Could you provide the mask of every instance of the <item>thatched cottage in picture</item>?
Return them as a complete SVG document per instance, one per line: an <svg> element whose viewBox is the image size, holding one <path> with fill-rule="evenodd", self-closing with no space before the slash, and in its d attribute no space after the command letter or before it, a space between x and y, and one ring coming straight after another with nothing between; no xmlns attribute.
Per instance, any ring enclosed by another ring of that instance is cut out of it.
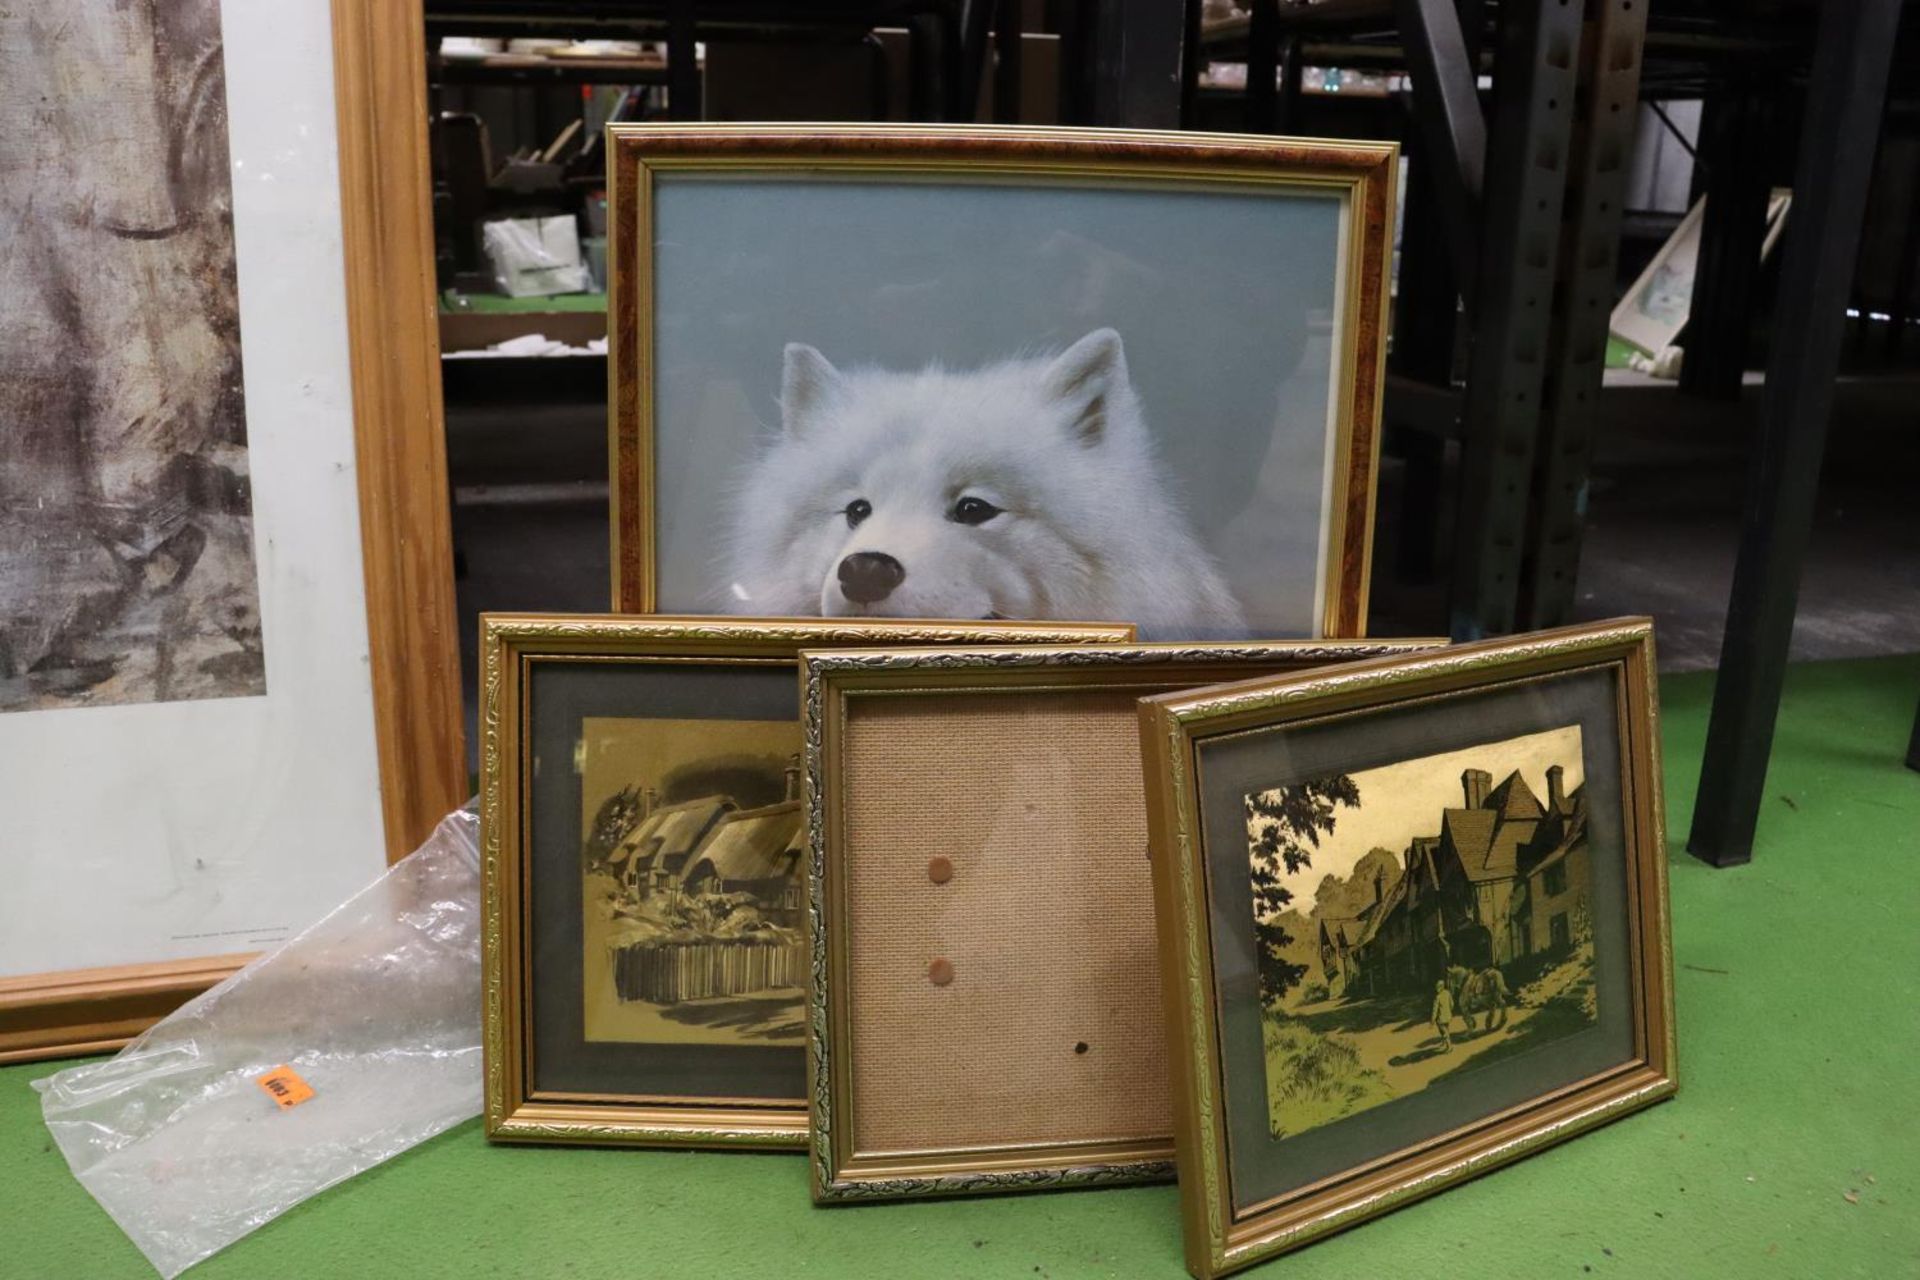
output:
<svg viewBox="0 0 1920 1280"><path fill-rule="evenodd" d="M610 869L628 889L645 894L676 886L695 852L727 816L737 811L737 805L729 797L711 796L660 807L645 816L608 858Z"/></svg>
<svg viewBox="0 0 1920 1280"><path fill-rule="evenodd" d="M797 925L802 894L799 871L804 845L802 805L798 795L798 758L786 770L785 797L773 804L745 810L729 795L712 795L659 806L655 791L628 788L621 795L628 830L600 844L611 844L603 866L629 892L644 899L664 893L694 895L748 893L761 901L770 919Z"/></svg>
<svg viewBox="0 0 1920 1280"><path fill-rule="evenodd" d="M618 998L664 1005L796 987L807 963L801 923L804 890L801 873L805 843L797 761L788 768L785 799L745 810L729 795L712 795L654 808L650 790L628 816L632 829L618 840L604 862L626 891L614 909L626 922L627 932L609 951Z"/></svg>
<svg viewBox="0 0 1920 1280"><path fill-rule="evenodd" d="M764 915L777 923L798 927L804 894L799 868L805 849L801 803L794 799L770 806L727 813L711 829L688 864L681 883L688 895L749 893L759 900Z"/></svg>

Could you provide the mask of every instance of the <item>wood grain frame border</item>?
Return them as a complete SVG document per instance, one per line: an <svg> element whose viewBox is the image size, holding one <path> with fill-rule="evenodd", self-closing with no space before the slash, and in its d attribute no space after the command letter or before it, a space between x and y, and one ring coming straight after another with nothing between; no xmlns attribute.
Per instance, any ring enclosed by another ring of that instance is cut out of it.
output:
<svg viewBox="0 0 1920 1280"><path fill-rule="evenodd" d="M421 0L333 0L334 67L345 279L362 547L385 848L390 862L410 852L467 793L440 378L427 133L424 18ZM115 1050L187 1000L229 976L252 956L236 955L0 978L0 1063Z"/></svg>
<svg viewBox="0 0 1920 1280"><path fill-rule="evenodd" d="M333 0L335 78L355 432L376 728L388 861L410 853L445 815L468 799L440 363L427 110L425 28L422 0Z"/></svg>
<svg viewBox="0 0 1920 1280"><path fill-rule="evenodd" d="M1341 325L1334 349L1333 461L1326 499L1318 639L1365 636L1378 465L1387 296L1398 165L1396 143L1162 131L987 126L674 124L609 126L609 374L613 608L643 614L658 609L656 586L653 283L653 185L659 173L816 173L884 179L892 175L990 181L1076 182L1100 185L1206 183L1338 192L1347 200L1342 232L1347 266L1338 284Z"/></svg>

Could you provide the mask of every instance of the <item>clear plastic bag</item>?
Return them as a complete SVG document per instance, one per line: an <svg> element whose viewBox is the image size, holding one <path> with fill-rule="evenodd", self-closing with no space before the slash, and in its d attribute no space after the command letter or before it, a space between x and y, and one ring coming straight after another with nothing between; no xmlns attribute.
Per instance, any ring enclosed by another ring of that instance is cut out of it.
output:
<svg viewBox="0 0 1920 1280"><path fill-rule="evenodd" d="M74 1067L38 1081L45 1121L77 1177L164 1276L171 1277L311 1196L476 1115L481 1109L479 823L471 808L449 815L423 845L318 923L163 1020L112 1059ZM257 1080L284 1065L314 1090L310 1099L285 1108Z"/></svg>
<svg viewBox="0 0 1920 1280"><path fill-rule="evenodd" d="M507 219L483 223L483 248L493 268L494 281L501 292L513 297L546 296L587 291L590 283L575 220L569 215L551 217Z"/></svg>

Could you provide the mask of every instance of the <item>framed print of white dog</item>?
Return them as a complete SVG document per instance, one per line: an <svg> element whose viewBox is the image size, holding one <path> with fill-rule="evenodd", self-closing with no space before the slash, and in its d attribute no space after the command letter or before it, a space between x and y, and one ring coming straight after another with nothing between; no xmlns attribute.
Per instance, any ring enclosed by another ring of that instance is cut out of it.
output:
<svg viewBox="0 0 1920 1280"><path fill-rule="evenodd" d="M196 0L79 0L0 11L0 235L10 265L0 279L0 715L0 1062L112 1049L340 901L418 843L467 794L435 330L421 14L418 0L285 0L266 6Z"/></svg>
<svg viewBox="0 0 1920 1280"><path fill-rule="evenodd" d="M1154 641L1364 635L1395 150L1391 144L1148 132L974 127L638 125L610 127L612 430L614 607L635 612L1129 620Z"/></svg>

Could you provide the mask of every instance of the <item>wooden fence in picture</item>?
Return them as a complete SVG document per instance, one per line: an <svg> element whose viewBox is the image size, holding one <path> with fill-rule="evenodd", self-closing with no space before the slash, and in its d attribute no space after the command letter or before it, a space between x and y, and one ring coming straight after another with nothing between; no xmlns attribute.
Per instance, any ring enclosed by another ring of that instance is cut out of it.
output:
<svg viewBox="0 0 1920 1280"><path fill-rule="evenodd" d="M615 989L620 999L664 1005L699 999L731 996L774 988L802 986L806 964L804 942L745 937L729 939L640 942L613 951Z"/></svg>

